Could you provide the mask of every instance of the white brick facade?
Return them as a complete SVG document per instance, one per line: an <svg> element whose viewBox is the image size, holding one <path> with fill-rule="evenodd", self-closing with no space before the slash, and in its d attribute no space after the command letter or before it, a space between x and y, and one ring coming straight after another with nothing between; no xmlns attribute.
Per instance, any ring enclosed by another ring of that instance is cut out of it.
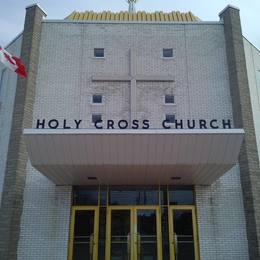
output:
<svg viewBox="0 0 260 260"><path fill-rule="evenodd" d="M248 41L249 40L244 39L244 44L246 59L247 71L250 90L250 94L253 114L254 118L254 123L256 134L257 143L259 159L260 159L260 152L259 154L260 148L260 51Z"/></svg>
<svg viewBox="0 0 260 260"><path fill-rule="evenodd" d="M237 260L242 260L249 259L245 225L245 220L243 208L243 201L239 173L239 167L237 166L228 172L211 186L196 186L196 196L197 216L201 259L220 260L224 259Z"/></svg>
<svg viewBox="0 0 260 260"><path fill-rule="evenodd" d="M24 209L22 217L21 230L18 251L18 259L37 259L41 260L54 259L67 259L68 235L70 217L71 195L71 187L67 186L56 186L47 179L41 174L32 168L32 166L28 163L28 173L26 181L26 187L24 195Z"/></svg>
<svg viewBox="0 0 260 260"><path fill-rule="evenodd" d="M129 74L129 50L136 50L135 60L136 70L140 75L171 75L175 79L174 83L137 82L135 115L136 119L149 119L153 128L161 128L161 122L168 113L175 114L177 118L188 119L232 119L232 113L223 25L219 23L177 24L155 24L143 23L137 24L104 23L100 24L63 22L43 22L34 116L34 127L38 118L67 120L84 119L82 128L93 128L90 117L94 113L101 113L104 119L130 119L130 82L92 82L91 77L97 74L106 74L114 76ZM66 259L68 241L71 187L57 187L29 165L26 185L18 256L18 260L53 259L62 260ZM200 252L201 260L215 259L219 260L248 259L245 223L238 167L234 168L211 186L196 186L196 193ZM175 95L176 104L172 106L165 106L163 96L170 93ZM105 48L105 59L93 59L93 48ZM162 59L162 48L174 48L174 59ZM91 100L92 94L103 94L104 101L102 105L92 105Z"/></svg>
<svg viewBox="0 0 260 260"><path fill-rule="evenodd" d="M43 26L42 42L37 89L36 104L37 111L34 118L34 126L37 118L56 119L84 119L85 125L80 127L85 128L93 127L90 121L92 113L102 113L105 119L129 119L130 83L110 82L92 82L91 77L97 74L106 74L114 76L127 75L129 71L129 49L136 50L135 64L137 73L141 75L172 75L176 83L153 83L137 82L137 89L136 100L137 106L135 110L137 119L144 117L149 118L154 128L161 128L161 122L166 113L175 113L177 118L190 119L213 119L232 118L231 101L228 88L228 73L227 69L223 29L222 24L180 24L176 25L122 24L53 23L45 22ZM166 93L175 93L177 106L165 106L163 98ZM104 97L104 104L100 106L91 105L91 96L96 93L102 93ZM93 59L93 51L95 47L105 47L105 59ZM166 47L174 48L174 59L162 59L162 49ZM205 90L209 93L205 99Z"/></svg>

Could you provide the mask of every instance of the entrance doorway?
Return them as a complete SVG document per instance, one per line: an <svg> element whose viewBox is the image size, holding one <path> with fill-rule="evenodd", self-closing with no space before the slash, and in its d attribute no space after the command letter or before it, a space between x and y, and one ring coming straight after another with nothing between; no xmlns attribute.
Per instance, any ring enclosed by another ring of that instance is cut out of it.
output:
<svg viewBox="0 0 260 260"><path fill-rule="evenodd" d="M91 260L98 259L98 237L99 207L91 207L77 206L72 208L71 221L70 249L69 252L69 259L82 260Z"/></svg>
<svg viewBox="0 0 260 260"><path fill-rule="evenodd" d="M170 253L170 259L179 260L191 260L195 259L195 260L199 259L198 247L197 238L197 229L195 211L195 207L191 206L169 206L168 211L169 219L168 224L169 222L169 231Z"/></svg>
<svg viewBox="0 0 260 260"><path fill-rule="evenodd" d="M158 190L145 188L128 188L125 190L120 186L120 190L110 189L96 189L87 187L86 189L76 193L73 195L74 201L71 212L71 221L69 251L68 260L199 260L198 239L196 219L196 209L195 205L190 205L194 202L193 190L186 188L172 188L163 190L160 186Z"/></svg>
<svg viewBox="0 0 260 260"><path fill-rule="evenodd" d="M161 238L161 224L159 210L159 206L143 206L127 207L113 206L108 208L107 230L106 257L107 260L137 260L146 259L153 260L162 259Z"/></svg>

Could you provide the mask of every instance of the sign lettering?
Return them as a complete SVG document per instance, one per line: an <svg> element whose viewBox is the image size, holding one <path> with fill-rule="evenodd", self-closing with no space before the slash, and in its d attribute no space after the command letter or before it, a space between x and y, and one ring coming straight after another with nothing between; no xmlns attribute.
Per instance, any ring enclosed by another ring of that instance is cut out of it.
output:
<svg viewBox="0 0 260 260"><path fill-rule="evenodd" d="M161 125L162 129L232 129L232 123L231 119L213 119L209 120L201 119L175 119L172 123L166 120L162 120ZM151 121L147 119L141 120L134 119L130 122L124 119L116 120L109 119L104 121L102 120L94 122L94 127L97 129L153 129ZM36 129L78 129L83 128L82 125L83 121L82 119L78 120L78 119L71 120L63 119L64 120L52 119L49 120L45 119L36 119Z"/></svg>

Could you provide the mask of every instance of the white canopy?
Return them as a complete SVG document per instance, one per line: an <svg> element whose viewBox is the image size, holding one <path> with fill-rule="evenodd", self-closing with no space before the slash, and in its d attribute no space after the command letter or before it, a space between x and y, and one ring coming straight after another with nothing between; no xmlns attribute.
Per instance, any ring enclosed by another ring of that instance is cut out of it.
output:
<svg viewBox="0 0 260 260"><path fill-rule="evenodd" d="M145 185L166 184L211 184L236 164L243 139L244 133L243 129L191 130L106 130L72 129L67 130L59 129L25 129L24 134L31 163L35 168L58 185L85 185L96 184L125 185Z"/></svg>

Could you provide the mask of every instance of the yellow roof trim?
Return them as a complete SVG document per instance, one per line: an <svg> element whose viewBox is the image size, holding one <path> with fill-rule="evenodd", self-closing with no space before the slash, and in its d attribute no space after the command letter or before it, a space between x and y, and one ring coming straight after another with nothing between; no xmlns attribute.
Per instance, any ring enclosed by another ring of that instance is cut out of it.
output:
<svg viewBox="0 0 260 260"><path fill-rule="evenodd" d="M84 15L83 19L85 20L86 19L87 21L88 17L88 14L89 16L88 12L85 12Z"/></svg>
<svg viewBox="0 0 260 260"><path fill-rule="evenodd" d="M164 13L163 16L164 14L164 20L168 22L169 20L169 16L168 15Z"/></svg>
<svg viewBox="0 0 260 260"><path fill-rule="evenodd" d="M122 11L119 13L119 17L120 21L123 21L124 19L124 15Z"/></svg>
<svg viewBox="0 0 260 260"><path fill-rule="evenodd" d="M151 15L152 21L156 21L155 13L151 13Z"/></svg>
<svg viewBox="0 0 260 260"><path fill-rule="evenodd" d="M107 13L106 12L102 12L101 15L101 20L106 20Z"/></svg>
<svg viewBox="0 0 260 260"><path fill-rule="evenodd" d="M85 19L84 18L84 13L80 13L79 16L79 20Z"/></svg>
<svg viewBox="0 0 260 260"><path fill-rule="evenodd" d="M190 12L184 13L180 13L179 11L175 11L168 13L161 12L157 12L149 13L142 11L132 14L125 11L118 12L116 13L108 11L104 11L99 13L91 11L81 12L74 11L64 19L68 20L89 21L100 21L98 20L107 21L149 21L182 22L197 22L201 20Z"/></svg>
<svg viewBox="0 0 260 260"><path fill-rule="evenodd" d="M91 20L93 19L93 12L88 12L88 19Z"/></svg>
<svg viewBox="0 0 260 260"><path fill-rule="evenodd" d="M76 12L74 15L73 19L75 20L79 20L80 17L80 13Z"/></svg>
<svg viewBox="0 0 260 260"><path fill-rule="evenodd" d="M186 19L186 15L183 13L181 13L182 21L185 21Z"/></svg>
<svg viewBox="0 0 260 260"><path fill-rule="evenodd" d="M178 20L179 19L176 12L172 12L173 20L174 21Z"/></svg>

